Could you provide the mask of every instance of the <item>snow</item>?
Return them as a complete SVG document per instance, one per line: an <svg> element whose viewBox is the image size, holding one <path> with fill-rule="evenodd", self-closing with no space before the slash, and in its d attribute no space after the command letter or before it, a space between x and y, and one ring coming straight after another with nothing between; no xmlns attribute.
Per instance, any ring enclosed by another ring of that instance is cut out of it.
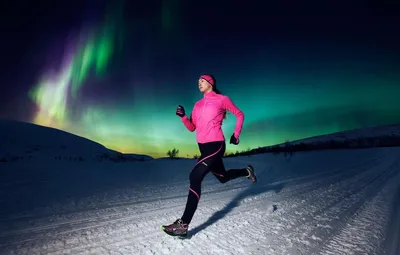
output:
<svg viewBox="0 0 400 255"><path fill-rule="evenodd" d="M395 125L376 126L363 128L364 129L357 129L339 132L336 132L331 134L311 137L294 141L292 144L305 143L309 143L322 142L332 140L339 141L343 141L360 138L364 138L388 136L400 136L400 125L393 124Z"/></svg>
<svg viewBox="0 0 400 255"><path fill-rule="evenodd" d="M0 122L0 138L14 137L12 141L0 145L2 155L22 153L33 144L41 149L31 158L0 162L0 254L211 254L400 254L400 151L399 147L303 152L295 152L289 160L282 155L264 154L223 159L227 169L253 164L259 180L255 185L245 178L236 179L224 184L211 175L206 176L198 209L191 224L188 238L183 240L169 236L161 231L160 225L171 223L182 215L188 192L188 176L196 161L189 159L155 159L143 161L101 161L90 158L109 150L98 144L63 132L28 124ZM68 159L72 156L81 155L89 159L82 161ZM53 148L62 156L62 160L54 159ZM41 138L32 138L24 132L41 134ZM58 149L60 142L69 149Z"/></svg>
<svg viewBox="0 0 400 255"><path fill-rule="evenodd" d="M39 161L45 161L52 160L59 157L64 160L95 160L104 155L108 155L109 158L117 158L122 154L104 147L104 146L91 140L68 133L57 129L21 122L5 120L0 120L0 157L1 161L14 161L24 159L39 159ZM129 154L125 154L125 157L130 160L143 158L145 160L149 160L153 158L147 155Z"/></svg>

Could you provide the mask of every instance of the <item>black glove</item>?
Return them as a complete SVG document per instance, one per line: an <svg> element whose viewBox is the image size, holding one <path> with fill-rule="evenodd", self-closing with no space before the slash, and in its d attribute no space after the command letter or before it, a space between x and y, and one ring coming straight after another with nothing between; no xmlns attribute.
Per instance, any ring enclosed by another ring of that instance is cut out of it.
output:
<svg viewBox="0 0 400 255"><path fill-rule="evenodd" d="M230 139L230 144L238 145L239 143L239 138L237 138L233 135L235 134L233 134Z"/></svg>
<svg viewBox="0 0 400 255"><path fill-rule="evenodd" d="M183 117L185 116L185 111L183 106L179 105L178 106L176 111L176 115L177 115L182 118Z"/></svg>

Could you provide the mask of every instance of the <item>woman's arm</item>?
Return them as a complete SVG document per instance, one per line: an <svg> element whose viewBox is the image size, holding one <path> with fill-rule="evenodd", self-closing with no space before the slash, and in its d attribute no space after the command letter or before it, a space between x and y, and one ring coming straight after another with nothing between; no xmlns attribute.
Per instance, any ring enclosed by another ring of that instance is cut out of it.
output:
<svg viewBox="0 0 400 255"><path fill-rule="evenodd" d="M191 132L195 131L196 129L196 125L194 119L192 118L193 114L193 111L192 114L190 118L190 120L186 115L181 118L182 121L187 129Z"/></svg>
<svg viewBox="0 0 400 255"><path fill-rule="evenodd" d="M236 116L236 124L234 132L234 135L237 139L240 135L242 130L242 128L244 121L244 113L232 102L228 96L224 96L222 101L224 109L228 110L230 112L234 115Z"/></svg>

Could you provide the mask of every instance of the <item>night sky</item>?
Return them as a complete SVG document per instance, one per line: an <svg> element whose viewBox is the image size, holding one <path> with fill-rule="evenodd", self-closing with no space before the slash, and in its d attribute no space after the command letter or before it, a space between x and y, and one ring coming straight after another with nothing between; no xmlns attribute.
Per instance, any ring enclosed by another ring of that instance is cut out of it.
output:
<svg viewBox="0 0 400 255"><path fill-rule="evenodd" d="M400 123L400 31L399 4L394 1L296 1L217 1L185 1L181 0L161 1L82 1L58 1L37 4L33 1L22 5L16 0L1 6L2 90L0 96L0 117L54 127L94 140L112 149L127 153L142 153L157 157L164 156L168 149L178 148L181 156L199 154L194 133L189 132L174 112L179 103L190 113L195 102L203 97L197 86L198 77L204 73L212 73L217 79L218 88L232 99L246 115L239 146L227 145L227 152L269 145L291 140L373 125ZM222 127L228 139L233 131L236 119L231 113Z"/></svg>

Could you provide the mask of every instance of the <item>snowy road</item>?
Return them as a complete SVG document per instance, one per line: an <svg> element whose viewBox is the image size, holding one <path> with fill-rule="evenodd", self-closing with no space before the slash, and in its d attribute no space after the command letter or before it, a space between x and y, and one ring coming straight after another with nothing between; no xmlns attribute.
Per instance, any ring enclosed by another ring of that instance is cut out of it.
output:
<svg viewBox="0 0 400 255"><path fill-rule="evenodd" d="M1 187L0 200L9 208L2 213L0 220L0 254L210 254L399 254L400 226L400 150L396 148L298 153L289 161L280 155L263 155L226 159L227 168L250 163L256 167L259 183L253 184L246 179L238 179L222 185L213 176L207 176L203 184L203 194L197 211L190 227L189 239L181 240L165 235L160 229L160 225L172 222L181 215L186 201L189 171L194 162L189 160L169 162L157 160L132 164L109 164L105 169L99 170L100 166L86 165L74 166L67 176L42 171L35 176L37 182L53 184L34 185L28 182L20 183L8 173L7 185ZM35 208L19 207L18 212L12 209L10 199L17 199L22 204L29 196L22 191L38 194L45 201ZM74 183L62 184L61 179L76 177ZM49 195L62 193L64 189L70 196ZM98 175L109 176L107 183ZM10 164L10 173L17 167ZM39 165L31 170L42 169Z"/></svg>

